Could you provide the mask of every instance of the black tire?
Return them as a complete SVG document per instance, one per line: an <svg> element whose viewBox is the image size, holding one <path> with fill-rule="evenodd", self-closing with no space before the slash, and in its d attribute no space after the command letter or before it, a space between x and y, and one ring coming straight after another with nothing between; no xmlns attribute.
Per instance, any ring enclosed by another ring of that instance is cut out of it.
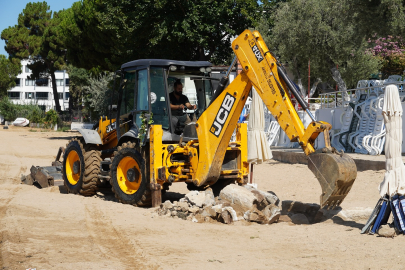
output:
<svg viewBox="0 0 405 270"><path fill-rule="evenodd" d="M110 177L111 175L110 183L116 198L122 203L127 204L131 204L135 206L151 206L151 196L149 176L147 172L145 159L142 156L135 148L135 143L127 142L117 148L113 155L110 170ZM136 167L137 175L133 182L128 181L127 172L132 165ZM118 179L120 176L120 182Z"/></svg>
<svg viewBox="0 0 405 270"><path fill-rule="evenodd" d="M100 172L101 152L94 150L85 151L85 148L90 149L90 147L83 146L83 145L80 139L73 139L68 143L64 153L62 166L62 172L64 183L68 193L79 194L86 196L91 196L96 194L99 181L98 176ZM78 172L75 175L72 161L78 166Z"/></svg>

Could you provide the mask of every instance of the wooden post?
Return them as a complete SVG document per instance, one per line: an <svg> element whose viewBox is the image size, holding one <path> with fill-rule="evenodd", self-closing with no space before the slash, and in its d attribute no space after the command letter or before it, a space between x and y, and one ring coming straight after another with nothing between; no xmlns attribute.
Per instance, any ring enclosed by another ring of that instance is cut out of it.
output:
<svg viewBox="0 0 405 270"><path fill-rule="evenodd" d="M249 179L251 185L252 183L253 185L253 163L251 163L250 176L250 181Z"/></svg>

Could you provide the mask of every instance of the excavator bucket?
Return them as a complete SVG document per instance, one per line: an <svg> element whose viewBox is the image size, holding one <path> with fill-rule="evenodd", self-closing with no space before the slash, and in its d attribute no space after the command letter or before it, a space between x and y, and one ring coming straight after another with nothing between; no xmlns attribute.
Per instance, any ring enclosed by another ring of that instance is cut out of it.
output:
<svg viewBox="0 0 405 270"><path fill-rule="evenodd" d="M328 210L340 205L349 192L357 176L357 168L355 162L349 155L341 153L332 153L334 152L320 153L316 152L308 155L308 168L314 173L320 184L322 189L322 193L320 197L320 203L322 208L327 206Z"/></svg>

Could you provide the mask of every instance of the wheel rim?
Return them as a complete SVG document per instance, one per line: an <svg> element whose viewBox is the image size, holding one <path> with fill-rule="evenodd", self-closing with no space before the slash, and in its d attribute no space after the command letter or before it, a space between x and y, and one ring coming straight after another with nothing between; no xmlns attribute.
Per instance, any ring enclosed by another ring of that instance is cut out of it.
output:
<svg viewBox="0 0 405 270"><path fill-rule="evenodd" d="M80 174L81 170L79 166L79 168L78 173L75 173L74 167L78 162L80 165L80 159L78 154L75 150L71 150L68 155L66 162L66 174L68 182L72 185L76 185L78 182L80 178Z"/></svg>
<svg viewBox="0 0 405 270"><path fill-rule="evenodd" d="M139 189L141 182L141 175L138 163L131 157L124 157L119 163L117 169L117 181L120 188L124 193L129 194L133 194ZM137 170L139 172L135 178L132 182L129 181L128 176L128 170L132 170L131 169Z"/></svg>

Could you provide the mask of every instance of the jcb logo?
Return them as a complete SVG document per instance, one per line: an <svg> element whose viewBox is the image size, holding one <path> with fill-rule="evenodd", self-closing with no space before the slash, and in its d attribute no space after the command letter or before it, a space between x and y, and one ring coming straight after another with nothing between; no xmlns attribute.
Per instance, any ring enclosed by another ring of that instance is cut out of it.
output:
<svg viewBox="0 0 405 270"><path fill-rule="evenodd" d="M115 126L116 122L115 122L111 124L106 127L106 132L108 133L115 129Z"/></svg>
<svg viewBox="0 0 405 270"><path fill-rule="evenodd" d="M252 40L249 41L249 45L251 46L253 53L254 53L256 58L259 63L264 59L259 49L256 44L256 43L253 38Z"/></svg>
<svg viewBox="0 0 405 270"><path fill-rule="evenodd" d="M224 125L234 104L235 100L235 97L234 97L228 93L227 93L218 112L214 121L209 131L217 137L220 135Z"/></svg>

